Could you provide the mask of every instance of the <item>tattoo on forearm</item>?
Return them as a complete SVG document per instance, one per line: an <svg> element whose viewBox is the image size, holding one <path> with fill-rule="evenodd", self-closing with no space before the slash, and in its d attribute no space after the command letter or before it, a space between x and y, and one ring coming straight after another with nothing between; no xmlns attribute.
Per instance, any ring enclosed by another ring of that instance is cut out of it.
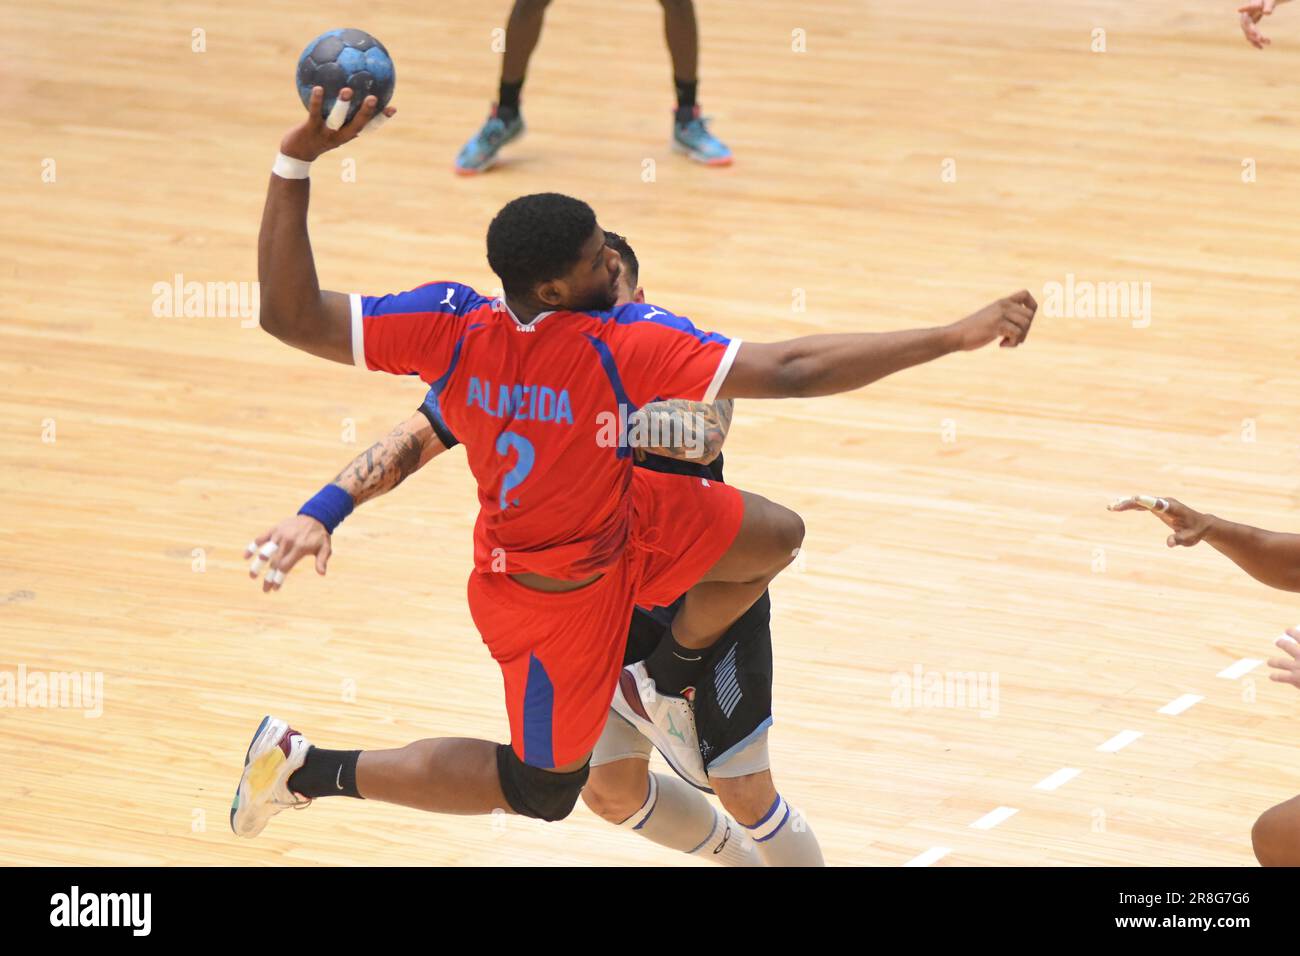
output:
<svg viewBox="0 0 1300 956"><path fill-rule="evenodd" d="M333 483L347 491L357 504L392 490L420 466L422 447L418 437L410 433L404 425L396 428L387 436L359 455L335 477Z"/></svg>
<svg viewBox="0 0 1300 956"><path fill-rule="evenodd" d="M724 399L711 404L681 400L671 400L649 404L633 415L629 421L630 443L649 454L689 461L711 462L720 452L730 426L734 408L733 400Z"/></svg>

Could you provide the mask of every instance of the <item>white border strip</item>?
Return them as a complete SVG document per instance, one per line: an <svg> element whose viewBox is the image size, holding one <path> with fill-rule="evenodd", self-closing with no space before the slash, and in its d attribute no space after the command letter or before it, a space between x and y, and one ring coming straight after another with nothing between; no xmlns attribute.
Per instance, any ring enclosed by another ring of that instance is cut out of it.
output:
<svg viewBox="0 0 1300 956"><path fill-rule="evenodd" d="M1054 791L1081 774L1080 768L1062 768L1035 784L1033 790Z"/></svg>
<svg viewBox="0 0 1300 956"><path fill-rule="evenodd" d="M1100 745L1096 749L1102 752L1116 752L1124 748L1143 736L1142 732L1131 730L1125 730L1116 735Z"/></svg>
<svg viewBox="0 0 1300 956"><path fill-rule="evenodd" d="M1203 695L1198 695L1189 693L1183 695L1160 708L1157 713L1172 715L1179 715L1205 699Z"/></svg>
<svg viewBox="0 0 1300 956"><path fill-rule="evenodd" d="M351 338L353 362L358 368L366 369L364 350L364 340L361 295L356 292L349 295L351 310Z"/></svg>
<svg viewBox="0 0 1300 956"><path fill-rule="evenodd" d="M731 339L724 353L713 378L702 400L706 404L713 403L731 368L742 342L740 339Z"/></svg>
<svg viewBox="0 0 1300 956"><path fill-rule="evenodd" d="M902 867L924 867L929 866L951 853L951 847L936 846L929 849L903 864Z"/></svg>
<svg viewBox="0 0 1300 956"><path fill-rule="evenodd" d="M970 828L984 830L992 829L1020 811L1015 808L1001 806L992 811L970 824Z"/></svg>
<svg viewBox="0 0 1300 956"><path fill-rule="evenodd" d="M1250 658L1244 658L1231 665L1218 673L1216 677L1227 679L1236 679L1241 677L1248 673L1263 663L1263 660Z"/></svg>

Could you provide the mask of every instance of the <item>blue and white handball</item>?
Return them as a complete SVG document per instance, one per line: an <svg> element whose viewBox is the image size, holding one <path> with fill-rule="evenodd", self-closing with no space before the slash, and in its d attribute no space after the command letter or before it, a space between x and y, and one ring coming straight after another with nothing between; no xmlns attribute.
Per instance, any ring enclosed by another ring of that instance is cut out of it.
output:
<svg viewBox="0 0 1300 956"><path fill-rule="evenodd" d="M325 90L321 116L328 117L341 91L346 87L354 90L346 119L350 121L368 94L378 98L378 109L382 111L392 98L395 85L395 69L387 50L377 39L364 31L350 28L327 31L309 43L298 61L296 80L299 94L304 106L309 106L312 88L319 85Z"/></svg>

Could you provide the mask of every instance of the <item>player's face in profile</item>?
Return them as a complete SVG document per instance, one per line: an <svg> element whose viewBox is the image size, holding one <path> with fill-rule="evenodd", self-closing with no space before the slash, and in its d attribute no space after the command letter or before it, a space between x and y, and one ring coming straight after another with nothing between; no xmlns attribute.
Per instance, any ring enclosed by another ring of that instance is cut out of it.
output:
<svg viewBox="0 0 1300 956"><path fill-rule="evenodd" d="M612 309L619 300L620 290L621 259L616 251L606 246L604 232L598 226L584 245L578 261L563 278L567 294L563 307L575 311L603 311Z"/></svg>

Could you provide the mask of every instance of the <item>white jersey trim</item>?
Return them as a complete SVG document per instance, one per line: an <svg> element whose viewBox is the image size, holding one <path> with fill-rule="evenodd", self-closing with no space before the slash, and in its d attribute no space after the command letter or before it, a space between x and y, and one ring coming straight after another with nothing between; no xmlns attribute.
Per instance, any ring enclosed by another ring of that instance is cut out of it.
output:
<svg viewBox="0 0 1300 956"><path fill-rule="evenodd" d="M738 351L742 343L742 339L731 339L724 353L713 378L702 400L706 404L712 404L715 400L731 369Z"/></svg>
<svg viewBox="0 0 1300 956"><path fill-rule="evenodd" d="M351 310L351 336L352 354L354 365L363 369L367 368L365 360L363 314L361 294L353 293L349 295Z"/></svg>
<svg viewBox="0 0 1300 956"><path fill-rule="evenodd" d="M538 314L531 323L524 323L518 318L503 297L494 300L493 306L495 311L500 311L496 308L497 302L503 308L512 319L520 330L533 331L540 322L551 314L555 314L555 310L544 311Z"/></svg>

